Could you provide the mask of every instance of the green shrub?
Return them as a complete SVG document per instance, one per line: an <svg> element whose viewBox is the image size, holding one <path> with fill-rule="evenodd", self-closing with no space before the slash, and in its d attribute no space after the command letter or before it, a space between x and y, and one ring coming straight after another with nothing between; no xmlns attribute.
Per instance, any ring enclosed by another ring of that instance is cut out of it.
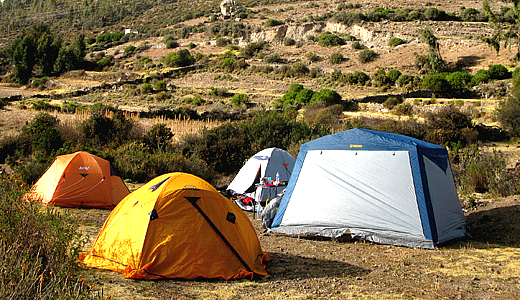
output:
<svg viewBox="0 0 520 300"><path fill-rule="evenodd" d="M309 52L306 54L306 58L310 61L308 62L316 62L320 60L320 57L318 55L313 52Z"/></svg>
<svg viewBox="0 0 520 300"><path fill-rule="evenodd" d="M32 120L22 127L21 146L26 149L32 151L42 151L44 155L48 155L57 150L64 144L59 129L59 118L52 116L45 112L43 112L36 115ZM26 146L23 146L24 142Z"/></svg>
<svg viewBox="0 0 520 300"><path fill-rule="evenodd" d="M426 10L424 13L425 18L429 20L441 21L446 20L446 13L443 11L433 7L431 7L427 9Z"/></svg>
<svg viewBox="0 0 520 300"><path fill-rule="evenodd" d="M105 57L96 62L98 68L102 70L102 69L106 69L105 68L113 65L113 58L112 56L108 56L106 57Z"/></svg>
<svg viewBox="0 0 520 300"><path fill-rule="evenodd" d="M432 74L434 75L429 75L425 76L422 82L422 88L430 90L435 93L443 92L447 92L451 87L447 80L445 79L445 75L443 74Z"/></svg>
<svg viewBox="0 0 520 300"><path fill-rule="evenodd" d="M463 194L480 193L484 193L488 192L497 196L507 196L517 194L519 191L518 175L507 170L507 161L506 157L502 152L495 150L491 152L481 152L477 144L469 147L463 148L457 153L458 163L454 168L455 178L458 184L459 188Z"/></svg>
<svg viewBox="0 0 520 300"><path fill-rule="evenodd" d="M163 57L163 61L167 66L172 67L182 67L191 65L196 61L187 49L181 49L180 51L174 52L169 53L164 59Z"/></svg>
<svg viewBox="0 0 520 300"><path fill-rule="evenodd" d="M496 109L497 118L503 128L513 137L520 137L520 90L517 88L515 88L509 97L505 100L501 101Z"/></svg>
<svg viewBox="0 0 520 300"><path fill-rule="evenodd" d="M511 77L511 75L508 70L504 65L500 64L497 64L490 66L488 69L490 77L490 79L495 79L499 80L509 78Z"/></svg>
<svg viewBox="0 0 520 300"><path fill-rule="evenodd" d="M220 37L216 39L216 46L220 47L224 47L228 45L229 43L230 45L230 39L225 38L221 37Z"/></svg>
<svg viewBox="0 0 520 300"><path fill-rule="evenodd" d="M168 49L171 49L179 47L179 43L175 40L169 40L165 42L167 50Z"/></svg>
<svg viewBox="0 0 520 300"><path fill-rule="evenodd" d="M474 86L484 83L488 83L490 81L491 77L489 71L484 69L481 69L473 76L471 81L471 85Z"/></svg>
<svg viewBox="0 0 520 300"><path fill-rule="evenodd" d="M396 83L398 87L404 87L409 84L413 82L413 76L411 75L403 74L397 79Z"/></svg>
<svg viewBox="0 0 520 300"><path fill-rule="evenodd" d="M478 133L474 127L471 117L468 113L462 111L458 108L452 105L446 105L439 108L437 111L431 112L426 115L425 122L428 128L427 133L424 138L425 141L440 145L448 145L451 143L460 143L463 145L473 144L477 139Z"/></svg>
<svg viewBox="0 0 520 300"><path fill-rule="evenodd" d="M272 19L268 19L268 20L264 22L264 26L269 27L271 27L281 25L284 23L278 20Z"/></svg>
<svg viewBox="0 0 520 300"><path fill-rule="evenodd" d="M188 46L189 49L194 49L197 45L195 43L191 42L190 42Z"/></svg>
<svg viewBox="0 0 520 300"><path fill-rule="evenodd" d="M368 49L366 49L359 52L358 58L361 63L367 63L373 61L377 57L377 53L375 51Z"/></svg>
<svg viewBox="0 0 520 300"><path fill-rule="evenodd" d="M304 86L302 84L296 83L292 83L289 88L289 91L295 92L297 93L304 89Z"/></svg>
<svg viewBox="0 0 520 300"><path fill-rule="evenodd" d="M18 178L9 177L4 174L0 174L0 264L2 268L2 279L0 283L0 299L67 299L92 298L89 294L89 282L80 281L78 277L79 271L75 263L86 240L78 229L78 222L66 211L61 211L33 202L27 201L23 198L26 191L26 185Z"/></svg>
<svg viewBox="0 0 520 300"><path fill-rule="evenodd" d="M282 59L278 53L271 53L265 60L266 62L271 63L277 63L282 61Z"/></svg>
<svg viewBox="0 0 520 300"><path fill-rule="evenodd" d="M294 100L298 103L305 104L311 102L313 96L315 92L311 89L302 89L300 90L299 90Z"/></svg>
<svg viewBox="0 0 520 300"><path fill-rule="evenodd" d="M287 46L292 46L296 44L296 41L292 38L285 38L284 41L284 45Z"/></svg>
<svg viewBox="0 0 520 300"><path fill-rule="evenodd" d="M357 41L357 38L354 36L349 34L349 36L348 34L345 38L346 41Z"/></svg>
<svg viewBox="0 0 520 300"><path fill-rule="evenodd" d="M143 136L143 143L153 149L163 148L169 145L174 135L168 127L164 124L156 124Z"/></svg>
<svg viewBox="0 0 520 300"><path fill-rule="evenodd" d="M311 103L316 102L323 102L327 105L340 104L342 100L342 97L336 91L328 89L322 89L318 92L315 92L312 97L311 102Z"/></svg>
<svg viewBox="0 0 520 300"><path fill-rule="evenodd" d="M383 104L384 107L388 109L392 109L396 106L402 102L403 101L395 97L389 97Z"/></svg>
<svg viewBox="0 0 520 300"><path fill-rule="evenodd" d="M399 70L395 69L391 69L393 70L388 71L387 75L392 82L392 83L396 83L399 78L402 74Z"/></svg>
<svg viewBox="0 0 520 300"><path fill-rule="evenodd" d="M244 94L237 94L231 99L231 103L235 106L239 106L243 104L247 104L249 103L249 99L248 95Z"/></svg>
<svg viewBox="0 0 520 300"><path fill-rule="evenodd" d="M334 64L338 64L342 63L345 58L344 57L340 52L335 52L331 54L329 58L330 63Z"/></svg>
<svg viewBox="0 0 520 300"><path fill-rule="evenodd" d="M119 171L120 176L131 179L137 182L146 182L162 174L173 172L183 172L193 174L206 180L211 183L214 179L214 172L210 170L205 162L194 156L188 157L176 152L167 152L160 149L152 149L148 146L142 143L131 142L123 145L115 151L114 167Z"/></svg>
<svg viewBox="0 0 520 300"><path fill-rule="evenodd" d="M449 84L450 84L452 89L457 90L463 90L468 88L471 82L472 78L473 77L469 74L464 72L454 72L446 75L446 79Z"/></svg>
<svg viewBox="0 0 520 300"><path fill-rule="evenodd" d="M143 83L141 86L141 93L145 94L150 93L154 92L153 91L153 88L151 84L149 83Z"/></svg>
<svg viewBox="0 0 520 300"><path fill-rule="evenodd" d="M392 37L389 41L388 45L391 47L395 47L399 45L404 44L407 42L401 39L402 38Z"/></svg>
<svg viewBox="0 0 520 300"><path fill-rule="evenodd" d="M134 45L131 45L127 46L124 50L124 54L126 55L132 53L136 51L137 47L133 46Z"/></svg>
<svg viewBox="0 0 520 300"><path fill-rule="evenodd" d="M345 40L338 36L329 32L325 32L321 33L318 39L318 44L323 47L337 46L345 44Z"/></svg>
<svg viewBox="0 0 520 300"><path fill-rule="evenodd" d="M182 140L179 146L180 151L187 157L191 157L195 156L204 161L213 169L217 172L228 174L234 173L242 167L244 162L252 155L263 149L271 147L276 147L287 149L303 140L328 134L329 130L318 125L311 128L304 122L288 118L284 113L273 111L263 111L256 114L250 119L232 122L227 122L220 126L206 131L201 136L188 136ZM273 136L278 137L273 140Z"/></svg>
<svg viewBox="0 0 520 300"><path fill-rule="evenodd" d="M352 48L356 50L360 50L366 48L358 41L356 41L351 44Z"/></svg>

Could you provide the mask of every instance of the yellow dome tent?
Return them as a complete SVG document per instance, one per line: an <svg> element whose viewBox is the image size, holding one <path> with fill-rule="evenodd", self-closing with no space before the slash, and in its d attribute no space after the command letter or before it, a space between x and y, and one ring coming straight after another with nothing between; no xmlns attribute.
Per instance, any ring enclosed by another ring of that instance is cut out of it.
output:
<svg viewBox="0 0 520 300"><path fill-rule="evenodd" d="M66 207L114 208L124 197L130 193L128 189L120 177L116 175L114 171L111 167L110 162L87 152L80 151L70 154L58 156L46 171L34 185L31 191L27 196L32 199L47 205Z"/></svg>
<svg viewBox="0 0 520 300"><path fill-rule="evenodd" d="M186 279L208 278L225 279L251 278L255 275L268 276L263 262L269 259L267 253L263 253L256 233L249 219L239 207L221 194L207 182L193 175L182 173L169 173L157 177L123 199L106 220L90 252L80 257L80 261L90 267L112 270L124 274L126 278L141 279L181 278Z"/></svg>

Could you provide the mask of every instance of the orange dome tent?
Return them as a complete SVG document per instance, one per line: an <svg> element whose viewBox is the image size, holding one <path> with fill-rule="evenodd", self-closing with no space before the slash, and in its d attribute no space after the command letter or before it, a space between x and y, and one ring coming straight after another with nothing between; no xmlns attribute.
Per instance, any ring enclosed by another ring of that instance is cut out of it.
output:
<svg viewBox="0 0 520 300"><path fill-rule="evenodd" d="M47 205L66 207L114 208L124 197L130 193L128 189L120 177L116 175L114 171L111 167L110 162L106 160L89 153L80 151L70 154L58 156L51 165L35 184L32 190L28 196L34 200L40 201Z"/></svg>
<svg viewBox="0 0 520 300"><path fill-rule="evenodd" d="M124 274L126 278L139 279L155 279L168 278L191 279L204 278L227 279L251 278L255 275L268 276L263 262L269 259L267 253L263 253L256 233L249 219L241 209L205 181L193 175L182 173L168 173L155 178L123 199L106 220L90 252L80 257L80 261L90 267L112 270Z"/></svg>

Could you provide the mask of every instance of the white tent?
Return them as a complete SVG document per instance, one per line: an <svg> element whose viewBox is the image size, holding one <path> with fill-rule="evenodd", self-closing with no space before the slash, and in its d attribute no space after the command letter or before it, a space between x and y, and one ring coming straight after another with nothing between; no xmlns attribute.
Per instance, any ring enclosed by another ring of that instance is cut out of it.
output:
<svg viewBox="0 0 520 300"><path fill-rule="evenodd" d="M353 129L323 137L306 143L301 146L294 170L270 230L277 233L318 235L329 237L337 237L349 233L352 237L380 243L433 249L438 244L467 236L465 220L454 182L446 148L401 135L360 129Z"/></svg>
<svg viewBox="0 0 520 300"><path fill-rule="evenodd" d="M287 152L278 148L268 148L257 153L247 161L229 185L227 190L233 193L247 195L255 198L256 201L266 201L270 196L274 197L286 187L281 186L268 189L255 186L260 182L260 178L265 177L271 177L273 181L278 172L282 183L288 181L295 163L295 158Z"/></svg>

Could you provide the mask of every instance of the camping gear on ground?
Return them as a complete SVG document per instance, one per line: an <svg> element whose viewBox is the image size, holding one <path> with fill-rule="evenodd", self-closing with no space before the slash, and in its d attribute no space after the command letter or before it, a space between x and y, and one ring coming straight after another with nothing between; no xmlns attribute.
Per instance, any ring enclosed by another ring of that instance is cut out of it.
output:
<svg viewBox="0 0 520 300"><path fill-rule="evenodd" d="M227 189L232 194L245 195L250 197L254 197L256 201L265 202L270 196L270 192L274 190L273 198L279 192L286 187L283 184L289 180L296 159L290 154L284 150L277 148L268 148L257 153L247 161L229 185ZM275 188L266 188L266 184L273 184L272 178L276 178L279 184L272 186ZM261 186L261 179L264 179L263 186Z"/></svg>
<svg viewBox="0 0 520 300"><path fill-rule="evenodd" d="M90 267L112 270L124 274L126 278L151 280L165 278L193 279L202 278L228 279L251 278L256 275L267 276L264 261L269 260L268 254L262 251L257 235L248 217L231 201L222 195L213 187L201 178L185 173L168 173L155 178L123 199L106 220L90 252L80 257L81 262Z"/></svg>
<svg viewBox="0 0 520 300"><path fill-rule="evenodd" d="M110 162L87 152L80 151L70 154L58 156L46 171L34 185L31 191L27 196L33 200L40 201L44 204L56 206L67 207L113 208L130 192L124 183L111 166Z"/></svg>
<svg viewBox="0 0 520 300"><path fill-rule="evenodd" d="M266 205L262 212L262 226L265 230L266 229L270 228L273 220L275 216L282 199L283 196L285 192L285 189L275 197L274 198L269 200Z"/></svg>
<svg viewBox="0 0 520 300"><path fill-rule="evenodd" d="M270 230L276 233L318 235L328 237L338 237L344 234L349 234L353 237L379 243L432 249L437 245L451 240L465 237L467 233L465 219L457 193L446 148L406 136L361 129L354 129L318 138L302 145L290 180Z"/></svg>

